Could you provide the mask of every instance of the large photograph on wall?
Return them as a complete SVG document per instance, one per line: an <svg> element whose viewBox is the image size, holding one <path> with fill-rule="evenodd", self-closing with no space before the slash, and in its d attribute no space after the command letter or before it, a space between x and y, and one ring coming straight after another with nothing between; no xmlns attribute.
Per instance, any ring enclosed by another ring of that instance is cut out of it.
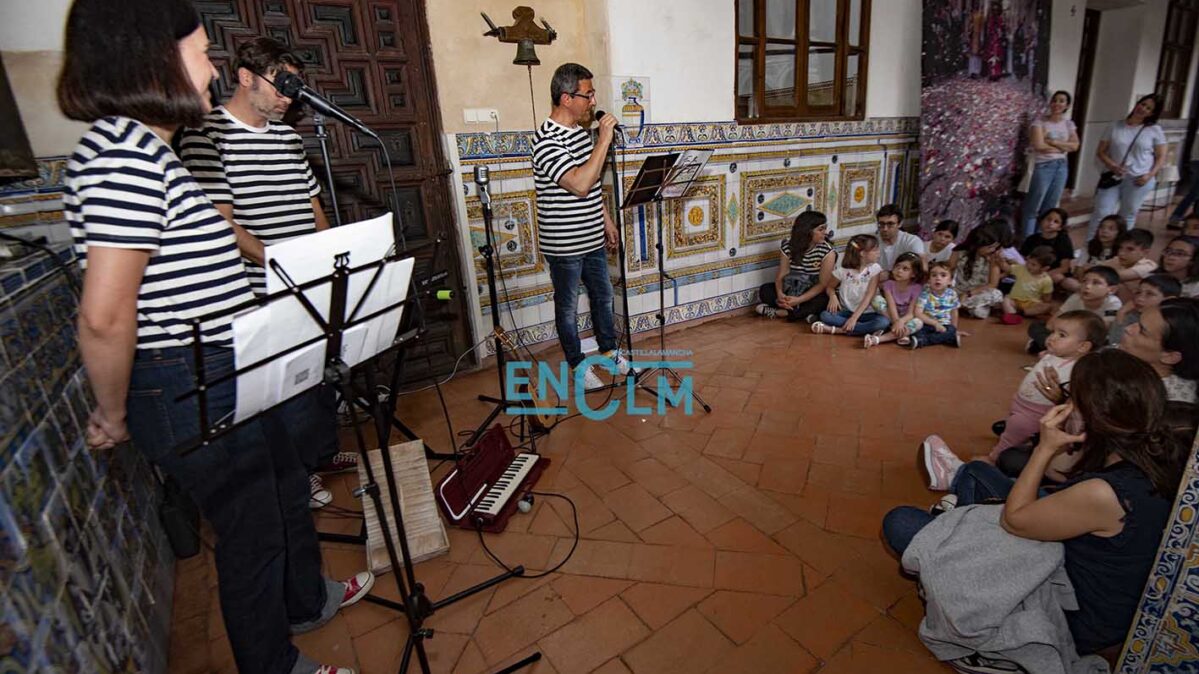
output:
<svg viewBox="0 0 1199 674"><path fill-rule="evenodd" d="M1018 203L1013 189L1024 167L1023 151L1027 141L1027 125L1045 105L1048 62L1050 0L924 0L923 27L919 205L921 230L929 233L937 221L950 218L961 223L963 233L984 220L998 215L1014 216Z"/></svg>

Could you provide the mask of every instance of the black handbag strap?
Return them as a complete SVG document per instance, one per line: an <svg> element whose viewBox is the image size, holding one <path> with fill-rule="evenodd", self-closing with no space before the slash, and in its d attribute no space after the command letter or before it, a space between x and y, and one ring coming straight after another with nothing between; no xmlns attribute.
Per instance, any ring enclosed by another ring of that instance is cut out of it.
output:
<svg viewBox="0 0 1199 674"><path fill-rule="evenodd" d="M1124 155L1120 164L1121 167L1124 167L1126 161L1131 151L1135 146L1135 144L1141 134L1145 129L1146 125L1142 124L1126 151Z"/></svg>

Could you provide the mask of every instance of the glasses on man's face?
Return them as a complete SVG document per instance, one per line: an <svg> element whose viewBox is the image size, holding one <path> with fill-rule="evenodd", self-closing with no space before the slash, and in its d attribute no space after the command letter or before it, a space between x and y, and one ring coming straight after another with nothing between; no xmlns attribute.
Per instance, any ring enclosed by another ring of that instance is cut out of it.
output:
<svg viewBox="0 0 1199 674"><path fill-rule="evenodd" d="M573 97L584 98L591 100L595 99L595 90L588 92L584 93L574 92L568 94Z"/></svg>

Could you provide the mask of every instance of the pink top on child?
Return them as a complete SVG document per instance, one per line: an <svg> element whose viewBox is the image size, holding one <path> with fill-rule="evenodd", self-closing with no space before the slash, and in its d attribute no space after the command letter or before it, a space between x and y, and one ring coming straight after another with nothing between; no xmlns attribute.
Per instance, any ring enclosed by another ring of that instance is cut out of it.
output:
<svg viewBox="0 0 1199 674"><path fill-rule="evenodd" d="M888 280L883 283L883 288L889 292L894 300L897 315L904 316L913 302L918 298L922 290L922 285L917 283L909 283L907 288L902 291L897 288L897 283L893 280Z"/></svg>

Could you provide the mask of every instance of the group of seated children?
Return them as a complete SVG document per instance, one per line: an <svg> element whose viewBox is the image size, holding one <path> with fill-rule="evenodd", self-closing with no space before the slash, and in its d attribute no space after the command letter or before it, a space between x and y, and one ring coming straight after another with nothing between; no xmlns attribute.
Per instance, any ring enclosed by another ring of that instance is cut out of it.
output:
<svg viewBox="0 0 1199 674"><path fill-rule="evenodd" d="M1015 325L1030 317L1028 352L1035 354L1044 350L1051 331L1047 318L1084 310L1102 318L1115 340L1143 309L1171 296L1199 296L1199 214L1187 218L1185 231L1168 244L1159 262L1149 257L1154 235L1145 229L1126 229L1119 215L1104 218L1091 242L1076 254L1065 230L1067 212L1056 207L1040 215L1038 232L1028 237L1018 249L1013 248L1010 224L998 217L975 227L957 245L958 222L940 221L927 245L913 235L898 230L901 215L898 207L889 204L878 211L879 236L860 234L850 238L840 258L832 248L826 215L815 211L802 212L794 222L790 237L782 242L779 268L774 281L760 287L757 314L807 322L816 334L843 334L862 338L865 349L891 341L912 349L939 344L961 346L958 312L983 320L999 309L1001 323ZM1058 291L1070 294L1055 312L1053 298Z"/></svg>

